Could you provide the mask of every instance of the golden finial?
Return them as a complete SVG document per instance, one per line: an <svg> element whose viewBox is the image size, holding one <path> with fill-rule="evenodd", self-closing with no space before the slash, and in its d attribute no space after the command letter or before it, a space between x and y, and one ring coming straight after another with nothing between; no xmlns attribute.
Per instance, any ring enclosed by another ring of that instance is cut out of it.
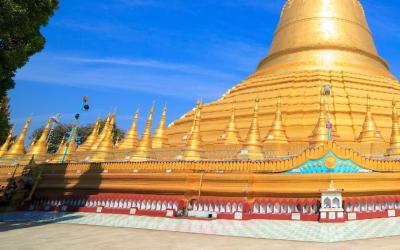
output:
<svg viewBox="0 0 400 250"><path fill-rule="evenodd" d="M283 125L282 115L281 108L281 97L279 96L278 98L275 116L272 126L266 138L265 139L265 143L277 143L284 144L288 143L288 140L285 129Z"/></svg>
<svg viewBox="0 0 400 250"><path fill-rule="evenodd" d="M13 127L12 127L9 132L5 142L3 144L0 149L0 157L1 157L6 154L10 146L11 141L13 136Z"/></svg>
<svg viewBox="0 0 400 250"><path fill-rule="evenodd" d="M103 140L105 136L106 132L106 128L107 128L111 118L111 114L109 112L108 114L102 130L91 147L91 150L97 150L97 149L99 145Z"/></svg>
<svg viewBox="0 0 400 250"><path fill-rule="evenodd" d="M139 144L133 156L133 160L139 161L149 159L151 156L151 131L152 123L154 108L154 102L150 110L148 118L146 124L145 129L139 142Z"/></svg>
<svg viewBox="0 0 400 250"><path fill-rule="evenodd" d="M137 125L139 112L139 108L138 108L135 113L132 125L129 131L128 132L119 144L118 147L118 149L125 150L131 150L135 148L138 144L138 138Z"/></svg>
<svg viewBox="0 0 400 250"><path fill-rule="evenodd" d="M106 124L104 130L104 137L97 147L97 151L111 151L113 148L113 131L115 123L115 114L114 112L111 116L110 121L107 123Z"/></svg>
<svg viewBox="0 0 400 250"><path fill-rule="evenodd" d="M91 146L92 147L99 135L100 125L101 125L100 120L101 119L97 119L95 124L90 135L87 138L83 144L78 147L77 152L81 152L90 150Z"/></svg>
<svg viewBox="0 0 400 250"><path fill-rule="evenodd" d="M32 119L33 118L29 117L23 128L21 133L17 140L13 144L10 149L7 153L6 155L21 155L25 154L25 138L30 124Z"/></svg>
<svg viewBox="0 0 400 250"><path fill-rule="evenodd" d="M200 128L201 112L202 105L201 98L197 103L194 115L193 124L191 128L191 130L185 149L183 153L183 159L186 160L200 160L203 158L201 149L202 141L200 132Z"/></svg>
<svg viewBox="0 0 400 250"><path fill-rule="evenodd" d="M390 146L387 151L387 155L390 156L395 157L399 157L400 155L400 127L399 120L396 107L396 104L393 100L392 107L392 128L390 142Z"/></svg>
<svg viewBox="0 0 400 250"><path fill-rule="evenodd" d="M64 162L66 162L70 160L71 156L71 154L75 152L76 150L76 146L75 141L76 139L77 129L74 129L71 137L71 141L68 143L69 138L66 139L66 136L64 136L56 153L51 161L53 163L60 163L63 159L64 158ZM64 154L65 155L65 159L64 156ZM67 148L68 145L68 150Z"/></svg>
<svg viewBox="0 0 400 250"><path fill-rule="evenodd" d="M263 144L262 145L260 134L258 120L258 106L259 100L260 99L256 98L255 103L252 122L247 135L246 139L240 152L239 153L238 157L241 158L245 158L253 160L259 160L264 159Z"/></svg>
<svg viewBox="0 0 400 250"><path fill-rule="evenodd" d="M152 148L161 148L165 147L168 143L168 139L165 133L166 112L167 110L166 105L164 105L163 111L158 127L155 132L152 139Z"/></svg>
<svg viewBox="0 0 400 250"><path fill-rule="evenodd" d="M377 129L376 124L373 117L370 105L370 97L371 96L367 95L367 103L365 119L363 125L362 130L358 138L358 142L363 143L382 143L385 141L384 140L379 130Z"/></svg>
<svg viewBox="0 0 400 250"><path fill-rule="evenodd" d="M230 120L224 132L220 137L223 142L224 145L236 145L240 144L240 136L235 124L235 103L233 103L232 106Z"/></svg>
<svg viewBox="0 0 400 250"><path fill-rule="evenodd" d="M315 127L312 132L312 134L310 137L310 146L314 147L317 146L321 145L328 141L329 133L327 126L328 121L327 116L326 104L325 100L326 96L322 95L320 97L320 112L318 121Z"/></svg>
<svg viewBox="0 0 400 250"><path fill-rule="evenodd" d="M36 140L34 144L30 147L28 152L27 154L31 156L32 155L46 155L47 153L47 140L51 127L52 120L53 119L49 118L46 125L43 130L41 135L38 140Z"/></svg>

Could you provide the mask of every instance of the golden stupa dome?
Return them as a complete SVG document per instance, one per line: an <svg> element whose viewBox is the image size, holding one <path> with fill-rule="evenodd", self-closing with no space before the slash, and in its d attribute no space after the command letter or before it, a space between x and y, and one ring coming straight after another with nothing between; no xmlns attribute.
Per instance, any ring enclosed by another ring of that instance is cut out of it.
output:
<svg viewBox="0 0 400 250"><path fill-rule="evenodd" d="M235 102L235 122L241 138L245 138L251 123L255 98L259 98L259 110L258 119L261 138L265 138L274 123L277 97L281 95L281 105L282 119L290 145L308 145L312 133L320 117L320 103L321 89L328 84L331 90L326 103L336 140L350 146L357 144L367 112L367 95L370 99L370 110L383 139L383 143L389 142L391 131L391 118L392 102L400 93L399 83L389 71L389 65L378 55L361 3L357 0L289 0L283 7L280 21L275 33L269 53L259 64L255 72L246 79L225 93L221 99L204 105L202 110L201 133L205 145L213 145L223 132L230 120L231 108ZM183 137L189 132L195 112L191 111L169 125L167 132L170 145L183 145Z"/></svg>

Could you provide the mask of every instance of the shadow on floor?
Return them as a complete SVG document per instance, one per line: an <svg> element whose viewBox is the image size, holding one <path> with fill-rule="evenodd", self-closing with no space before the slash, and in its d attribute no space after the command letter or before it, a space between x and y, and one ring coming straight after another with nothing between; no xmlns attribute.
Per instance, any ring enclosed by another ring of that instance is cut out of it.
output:
<svg viewBox="0 0 400 250"><path fill-rule="evenodd" d="M69 215L68 217L66 213L57 213L35 212L21 212L19 213L10 213L0 214L0 232L10 231L11 230L20 229L38 226L49 224L57 223L80 218L83 216L75 215Z"/></svg>

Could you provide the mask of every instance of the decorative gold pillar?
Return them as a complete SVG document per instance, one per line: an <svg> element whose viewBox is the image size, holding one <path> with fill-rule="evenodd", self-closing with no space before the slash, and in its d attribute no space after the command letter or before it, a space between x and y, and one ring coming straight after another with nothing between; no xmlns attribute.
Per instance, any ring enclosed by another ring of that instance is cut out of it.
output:
<svg viewBox="0 0 400 250"><path fill-rule="evenodd" d="M152 148L156 149L159 148L163 148L168 145L168 139L166 134L165 133L166 112L167 110L167 109L165 105L163 111L158 127L155 132L152 139Z"/></svg>
<svg viewBox="0 0 400 250"><path fill-rule="evenodd" d="M285 129L283 125L282 115L281 108L281 97L279 96L278 98L275 116L272 126L266 138L265 139L264 143L272 143L287 144L288 140Z"/></svg>
<svg viewBox="0 0 400 250"><path fill-rule="evenodd" d="M320 97L320 112L318 120L316 125L312 132L312 134L310 137L310 147L314 147L319 146L324 144L328 141L329 133L327 126L327 121L328 121L327 117L326 100L325 102L326 96L322 95Z"/></svg>
<svg viewBox="0 0 400 250"><path fill-rule="evenodd" d="M135 153L133 155L132 160L137 161L141 161L146 160L151 158L151 132L152 120L154 109L154 105L153 105L150 110L148 118L146 124L145 128L138 146L136 149Z"/></svg>
<svg viewBox="0 0 400 250"><path fill-rule="evenodd" d="M13 128L11 128L5 142L4 143L1 147L0 150L0 157L1 157L7 153L8 149L9 149L13 134Z"/></svg>
<svg viewBox="0 0 400 250"><path fill-rule="evenodd" d="M365 119L363 125L362 130L358 138L358 142L363 143L384 143L384 140L379 130L377 129L376 124L373 117L370 105L370 98L368 94L367 99L367 105Z"/></svg>
<svg viewBox="0 0 400 250"><path fill-rule="evenodd" d="M75 129L72 135L70 144L68 144L68 137L65 141L65 135L63 138L57 151L54 155L54 156L50 162L55 163L61 163L65 153L64 163L65 162L69 162L71 159L71 154L75 152L76 152L76 146L75 141L76 139L77 129ZM68 145L68 150L67 148Z"/></svg>
<svg viewBox="0 0 400 250"><path fill-rule="evenodd" d="M115 123L115 114L112 114L108 123L106 123L104 129L103 128L104 135L102 140L97 147L96 151L94 152L94 156L90 158L91 163L92 162L101 162L105 161L110 160L112 159L113 151L113 130Z"/></svg>
<svg viewBox="0 0 400 250"><path fill-rule="evenodd" d="M221 136L220 139L223 143L225 145L239 145L241 142L240 136L235 124L235 106L233 103L231 113L230 120L225 130Z"/></svg>
<svg viewBox="0 0 400 250"><path fill-rule="evenodd" d="M100 124L100 119L97 119L95 124L93 128L91 133L84 142L83 144L78 147L77 152L82 152L90 150L93 145L98 137L101 123Z"/></svg>
<svg viewBox="0 0 400 250"><path fill-rule="evenodd" d="M190 134L188 138L186 146L183 153L183 159L186 160L195 160L195 161L203 159L202 151L201 146L202 146L202 142L200 130L201 110L202 106L202 102L199 100L196 106L193 123Z"/></svg>
<svg viewBox="0 0 400 250"><path fill-rule="evenodd" d="M105 137L107 124L109 124L109 123L111 119L111 115L109 114L108 114L103 128L99 135L97 137L95 141L91 147L91 151L93 151L97 150L98 147L101 142L103 141L104 137Z"/></svg>
<svg viewBox="0 0 400 250"><path fill-rule="evenodd" d="M252 122L250 127L245 141L241 150L238 155L238 158L244 158L252 160L260 160L264 159L263 144L262 145L260 134L258 120L258 107L259 99L257 98L255 102L255 106L254 109Z"/></svg>
<svg viewBox="0 0 400 250"><path fill-rule="evenodd" d="M392 129L390 141L390 146L387 151L387 155L393 157L400 157L400 127L399 120L396 107L396 104L393 100L392 109Z"/></svg>
<svg viewBox="0 0 400 250"><path fill-rule="evenodd" d="M132 125L129 131L128 132L119 144L118 147L118 149L123 150L133 150L138 144L138 137L137 126L139 111L139 109L137 109L135 114L134 117Z"/></svg>
<svg viewBox="0 0 400 250"><path fill-rule="evenodd" d="M31 156L34 155L35 155L35 161L45 155L47 155L48 146L47 144L47 140L51 127L52 119L50 118L47 123L43 130L41 135L37 141L29 148L27 155Z"/></svg>
<svg viewBox="0 0 400 250"><path fill-rule="evenodd" d="M27 132L28 129L32 119L30 116L25 124L20 135L16 141L13 144L10 149L6 154L8 156L16 156L25 154L25 139Z"/></svg>

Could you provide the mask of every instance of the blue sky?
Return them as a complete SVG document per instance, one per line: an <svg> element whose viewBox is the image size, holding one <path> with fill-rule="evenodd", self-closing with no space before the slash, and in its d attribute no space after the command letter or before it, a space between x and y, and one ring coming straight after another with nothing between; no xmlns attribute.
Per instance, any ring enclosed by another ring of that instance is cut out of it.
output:
<svg viewBox="0 0 400 250"><path fill-rule="evenodd" d="M104 117L108 112L117 111L117 124L124 129L129 128L135 109L140 106L141 112L139 128L141 132L152 101L156 101L155 127L165 103L168 108L168 122L175 120L192 108L200 96L207 102L217 99L227 90L253 72L258 62L267 54L273 33L276 27L284 0L91 0L60 0L60 7L43 32L47 40L45 49L31 58L30 62L16 74L16 89L10 91L12 119L18 134L29 114L33 115L32 129L44 124L50 115L61 113L63 122L72 122L74 113L80 109L82 96L86 95L90 97L91 111L82 115L81 123L93 122L99 116ZM400 4L397 0L363 0L363 4L380 53L389 63L394 76L400 77L400 22L398 16Z"/></svg>

